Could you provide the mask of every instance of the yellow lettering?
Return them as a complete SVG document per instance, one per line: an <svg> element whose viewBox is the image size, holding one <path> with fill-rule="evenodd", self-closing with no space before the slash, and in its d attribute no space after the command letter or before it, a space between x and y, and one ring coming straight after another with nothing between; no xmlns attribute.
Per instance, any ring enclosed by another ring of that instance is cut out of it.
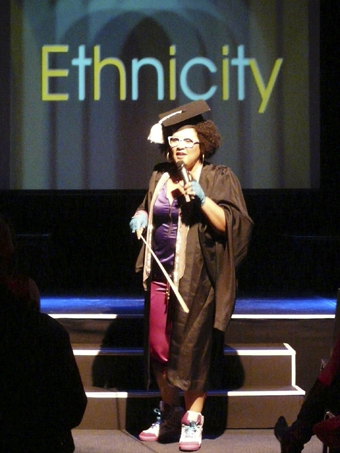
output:
<svg viewBox="0 0 340 453"><path fill-rule="evenodd" d="M94 100L100 100L101 94L100 73L103 67L107 65L112 65L118 68L120 79L120 100L126 100L126 71L123 63L120 59L116 58L107 58L100 61L100 45L95 45L94 48Z"/></svg>
<svg viewBox="0 0 340 453"><path fill-rule="evenodd" d="M169 64L169 96L170 100L176 100L176 60L175 58L171 58ZM175 56L176 54L176 47L177 46L173 45L169 47L170 51L171 52L169 52L171 56Z"/></svg>
<svg viewBox="0 0 340 453"><path fill-rule="evenodd" d="M42 101L67 101L70 96L66 93L49 93L49 79L53 77L67 77L70 72L66 69L49 69L49 53L68 52L69 46L65 45L47 45L42 47Z"/></svg>
<svg viewBox="0 0 340 453"><path fill-rule="evenodd" d="M223 58L222 61L222 100L228 100L229 98L229 59L227 58ZM222 47L222 55L224 56L228 56L229 52L229 47L230 46L226 45Z"/></svg>
<svg viewBox="0 0 340 453"><path fill-rule="evenodd" d="M276 60L275 64L269 79L268 85L269 86L265 87L262 76L257 63L256 59L252 58L250 61L250 66L252 71L258 88L262 99L258 112L263 114L267 107L269 100L271 94L281 67L283 60L282 58Z"/></svg>

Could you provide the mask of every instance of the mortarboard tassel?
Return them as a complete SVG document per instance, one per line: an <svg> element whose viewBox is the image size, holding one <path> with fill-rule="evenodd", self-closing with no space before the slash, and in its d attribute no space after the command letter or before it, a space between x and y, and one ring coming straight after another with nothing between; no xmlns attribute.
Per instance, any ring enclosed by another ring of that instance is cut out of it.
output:
<svg viewBox="0 0 340 453"><path fill-rule="evenodd" d="M177 114L178 114L182 113L182 109L178 111L170 114L161 119L158 123L154 124L151 129L148 138L148 140L153 143L160 144L164 144L164 140L163 129L162 123L169 118Z"/></svg>

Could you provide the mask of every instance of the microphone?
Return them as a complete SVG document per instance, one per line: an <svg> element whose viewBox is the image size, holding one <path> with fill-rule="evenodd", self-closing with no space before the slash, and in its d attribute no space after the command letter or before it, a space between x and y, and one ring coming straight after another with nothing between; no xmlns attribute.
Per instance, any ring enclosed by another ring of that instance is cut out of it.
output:
<svg viewBox="0 0 340 453"><path fill-rule="evenodd" d="M186 184L190 182L189 180L189 176L184 162L181 160L176 163L176 164L178 172L181 178L184 182L184 184Z"/></svg>

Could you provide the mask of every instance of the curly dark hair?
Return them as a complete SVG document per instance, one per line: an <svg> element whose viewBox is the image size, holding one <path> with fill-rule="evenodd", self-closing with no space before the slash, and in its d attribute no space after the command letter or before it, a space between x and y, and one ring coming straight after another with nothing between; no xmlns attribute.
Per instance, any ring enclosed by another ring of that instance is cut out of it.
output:
<svg viewBox="0 0 340 453"><path fill-rule="evenodd" d="M220 146L221 142L221 137L217 127L211 120L207 120L198 124L193 126L197 133L200 144L201 155L203 155L206 157L210 157L215 154L215 153Z"/></svg>
<svg viewBox="0 0 340 453"><path fill-rule="evenodd" d="M207 120L194 124L182 124L176 126L178 127L167 128L164 130L164 134L166 143L160 146L160 151L165 154L169 151L169 146L167 143L167 137L182 129L188 128L192 128L196 130L200 144L201 155L204 155L204 157L210 157L215 154L215 153L220 146L221 141L221 137L217 127L211 120Z"/></svg>

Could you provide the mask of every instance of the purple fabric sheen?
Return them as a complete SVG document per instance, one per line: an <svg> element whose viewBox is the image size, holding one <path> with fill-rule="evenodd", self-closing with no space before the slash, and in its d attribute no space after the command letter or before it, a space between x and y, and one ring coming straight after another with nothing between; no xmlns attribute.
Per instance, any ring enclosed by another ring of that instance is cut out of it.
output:
<svg viewBox="0 0 340 453"><path fill-rule="evenodd" d="M150 324L149 333L150 355L152 359L159 363L164 364L168 363L169 353L169 349L171 328L171 324L168 320L168 311L167 288L167 283L152 281L150 289Z"/></svg>
<svg viewBox="0 0 340 453"><path fill-rule="evenodd" d="M168 273L171 274L173 270L175 249L178 224L178 212L179 214L178 200L174 199L171 205L166 195L166 186L165 184L154 205L154 225L153 248L156 255ZM154 271L158 274L161 271L157 270ZM159 274L157 277L161 277Z"/></svg>

